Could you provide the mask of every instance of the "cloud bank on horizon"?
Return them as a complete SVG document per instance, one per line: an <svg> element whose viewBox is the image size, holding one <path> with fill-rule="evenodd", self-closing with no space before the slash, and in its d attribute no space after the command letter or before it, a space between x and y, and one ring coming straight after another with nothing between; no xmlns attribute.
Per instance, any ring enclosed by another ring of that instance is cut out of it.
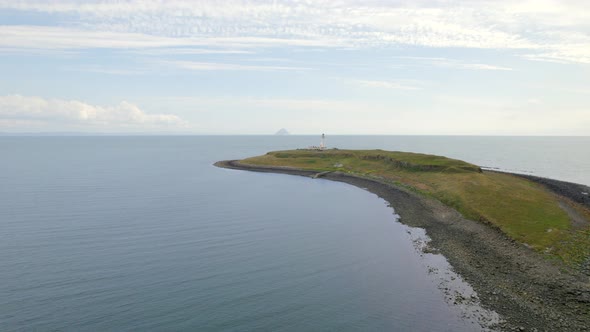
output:
<svg viewBox="0 0 590 332"><path fill-rule="evenodd" d="M147 131L216 134L234 133L251 134L271 133L286 126L294 133L375 134L590 135L590 3L582 0L489 1L485 0L351 1L180 1L0 1L0 69L4 74L0 80L0 132L63 131L110 132Z"/></svg>
<svg viewBox="0 0 590 332"><path fill-rule="evenodd" d="M100 107L73 100L62 100L56 99L48 100L37 97L26 97L18 95L10 95L8 96L0 96L0 125L17 126L31 132L52 128L59 130L67 130L76 129L82 131L90 129L101 129L106 132L121 130L128 131L133 131L149 129L164 130L170 127L181 128L187 124L177 116L168 114L147 114L135 105L124 101L115 106Z"/></svg>

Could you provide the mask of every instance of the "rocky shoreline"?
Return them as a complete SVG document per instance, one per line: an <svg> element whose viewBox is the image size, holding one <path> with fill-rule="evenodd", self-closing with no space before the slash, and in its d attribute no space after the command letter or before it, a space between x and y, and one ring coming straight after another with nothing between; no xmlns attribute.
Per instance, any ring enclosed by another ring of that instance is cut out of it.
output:
<svg viewBox="0 0 590 332"><path fill-rule="evenodd" d="M385 199L401 217L400 221L408 226L424 228L431 240L430 245L444 255L457 273L463 277L477 292L483 306L500 314L505 321L494 328L503 331L590 331L590 281L587 276L573 272L567 272L557 264L548 261L529 248L508 238L498 230L482 223L466 219L454 210L433 199L429 199L403 188L376 178L370 178L335 172L319 172L286 167L275 167L246 165L234 160L214 163L219 167L260 172L280 173L326 179L334 181L344 182L367 190ZM558 184L562 190L569 190L567 185ZM545 183L538 181L551 189L552 182ZM570 192L575 194L576 189Z"/></svg>

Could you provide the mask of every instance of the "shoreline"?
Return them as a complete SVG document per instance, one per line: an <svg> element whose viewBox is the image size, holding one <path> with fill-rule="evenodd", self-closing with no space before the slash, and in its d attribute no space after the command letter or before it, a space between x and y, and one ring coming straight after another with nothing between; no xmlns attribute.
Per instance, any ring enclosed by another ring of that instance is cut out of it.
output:
<svg viewBox="0 0 590 332"><path fill-rule="evenodd" d="M587 276L566 271L557 264L553 264L531 249L510 239L498 229L482 223L463 218L458 212L433 199L427 198L402 187L378 179L336 172L319 172L288 167L255 166L242 164L235 160L216 162L215 166L225 168L250 171L287 174L326 179L350 184L372 192L387 201L401 217L399 221L407 226L423 228L431 240L429 245L441 253L461 277L472 286L477 293L483 306L491 309L501 315L505 322L495 327L501 330L552 331L590 331L590 283ZM556 180L545 179L554 184Z"/></svg>

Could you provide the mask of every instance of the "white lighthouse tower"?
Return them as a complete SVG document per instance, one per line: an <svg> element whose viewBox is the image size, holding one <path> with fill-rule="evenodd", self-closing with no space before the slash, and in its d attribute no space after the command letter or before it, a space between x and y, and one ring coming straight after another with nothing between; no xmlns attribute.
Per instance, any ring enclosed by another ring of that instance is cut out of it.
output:
<svg viewBox="0 0 590 332"><path fill-rule="evenodd" d="M320 148L319 146L320 150L322 150L326 149L325 138L325 134L322 134L320 146Z"/></svg>

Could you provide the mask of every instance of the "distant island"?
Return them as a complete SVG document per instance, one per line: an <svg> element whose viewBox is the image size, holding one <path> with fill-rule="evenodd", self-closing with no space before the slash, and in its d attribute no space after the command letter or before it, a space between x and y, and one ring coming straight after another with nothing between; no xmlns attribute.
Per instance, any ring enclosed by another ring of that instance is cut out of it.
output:
<svg viewBox="0 0 590 332"><path fill-rule="evenodd" d="M587 186L559 181L484 170L473 164L440 156L406 152L395 152L379 150L300 149L296 150L270 152L262 156L215 163L220 167L262 172L284 173L345 182L368 190L387 200L401 217L400 221L410 226L424 228L431 239L430 248L443 254L460 274L476 289L484 304L490 306L507 319L505 329L526 326L526 330L581 330L590 325L590 202Z"/></svg>
<svg viewBox="0 0 590 332"><path fill-rule="evenodd" d="M290 133L284 128L282 128L276 132L275 135L281 135L279 136L286 135L290 135Z"/></svg>

